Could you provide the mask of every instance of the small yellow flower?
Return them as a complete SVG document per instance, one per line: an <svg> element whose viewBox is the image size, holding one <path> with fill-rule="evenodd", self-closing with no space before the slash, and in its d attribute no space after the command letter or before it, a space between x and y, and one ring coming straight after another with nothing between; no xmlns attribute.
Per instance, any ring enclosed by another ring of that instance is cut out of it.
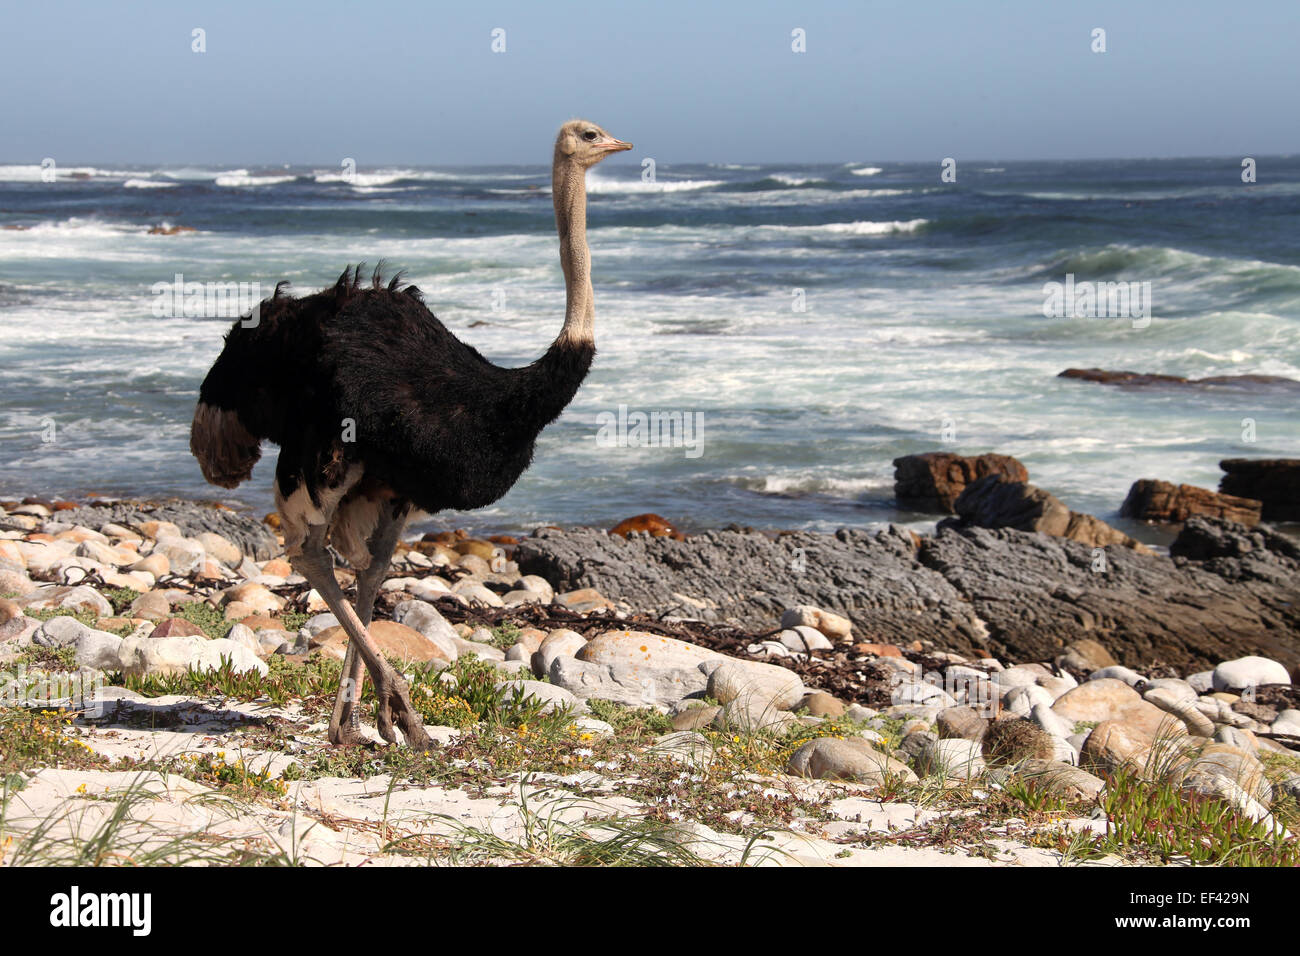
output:
<svg viewBox="0 0 1300 956"><path fill-rule="evenodd" d="M76 793L83 794L87 792L87 786L84 782L76 788Z"/></svg>

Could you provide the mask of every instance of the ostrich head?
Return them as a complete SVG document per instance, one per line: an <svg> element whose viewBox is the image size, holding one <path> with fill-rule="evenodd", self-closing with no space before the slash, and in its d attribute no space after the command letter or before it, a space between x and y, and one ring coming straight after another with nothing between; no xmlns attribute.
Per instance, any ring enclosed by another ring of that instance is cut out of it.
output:
<svg viewBox="0 0 1300 956"><path fill-rule="evenodd" d="M632 149L632 144L618 140L590 121L575 119L564 124L559 131L556 143L556 159L575 163L584 169L595 165L612 153Z"/></svg>

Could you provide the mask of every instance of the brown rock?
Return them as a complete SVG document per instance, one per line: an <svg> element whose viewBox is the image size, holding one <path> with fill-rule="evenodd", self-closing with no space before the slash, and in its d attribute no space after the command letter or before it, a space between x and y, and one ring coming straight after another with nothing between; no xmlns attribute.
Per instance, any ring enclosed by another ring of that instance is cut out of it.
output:
<svg viewBox="0 0 1300 956"><path fill-rule="evenodd" d="M522 644L531 653L538 651L549 633L533 627L525 627L520 629L518 639L518 643Z"/></svg>
<svg viewBox="0 0 1300 956"><path fill-rule="evenodd" d="M157 551L140 559L127 568L131 571L145 571L159 578L170 572L170 561L166 555Z"/></svg>
<svg viewBox="0 0 1300 956"><path fill-rule="evenodd" d="M453 531L430 532L424 535L421 541L438 543L450 547L454 547L456 543L467 538L469 534L463 529L457 529Z"/></svg>
<svg viewBox="0 0 1300 956"><path fill-rule="evenodd" d="M262 568L264 574L282 577L287 577L294 573L291 565L287 560L276 558L265 562Z"/></svg>
<svg viewBox="0 0 1300 956"><path fill-rule="evenodd" d="M622 520L609 531L611 535L627 536L634 532L645 532L654 537L670 537L676 540L684 540L685 536L680 532L666 519L659 515L652 513L646 513Z"/></svg>
<svg viewBox="0 0 1300 956"><path fill-rule="evenodd" d="M1030 532L1041 532L1062 537L1070 524L1070 510L1051 493L1025 482L1009 482L996 475L990 475L967 486L953 505L963 524L991 528L1009 528Z"/></svg>
<svg viewBox="0 0 1300 956"><path fill-rule="evenodd" d="M278 618L273 616L261 614L253 614L242 619L238 622L255 632L261 630L283 630L283 622Z"/></svg>
<svg viewBox="0 0 1300 956"><path fill-rule="evenodd" d="M613 607L613 603L593 588L584 588L556 595L553 602L574 611L580 612Z"/></svg>
<svg viewBox="0 0 1300 956"><path fill-rule="evenodd" d="M917 782L916 776L906 764L878 752L863 738L842 739L824 737L811 740L796 750L788 762L787 772L793 775L826 779L846 779L880 786L890 781Z"/></svg>
<svg viewBox="0 0 1300 956"><path fill-rule="evenodd" d="M467 538L456 543L453 548L462 556L472 555L489 563L498 551L497 547L490 542L482 539L472 538Z"/></svg>
<svg viewBox="0 0 1300 956"><path fill-rule="evenodd" d="M964 456L943 452L931 452L894 458L895 478L895 495L900 506L925 511L953 513L955 501L970 483L990 475L999 475L1015 482L1028 482L1028 473L1024 466L1013 457L995 454Z"/></svg>
<svg viewBox="0 0 1300 956"><path fill-rule="evenodd" d="M681 640L633 630L611 630L598 635L590 640L577 651L576 656L579 660L603 664L620 669L629 669L635 677L641 669L696 669L701 662L723 659L719 653Z"/></svg>
<svg viewBox="0 0 1300 956"><path fill-rule="evenodd" d="M435 643L411 627L391 621L381 620L370 623L369 634L384 656L404 661L428 662L432 660L451 661L445 651ZM309 646L318 652L341 659L345 656L348 637L342 626L334 626L318 633L311 641Z"/></svg>
<svg viewBox="0 0 1300 956"><path fill-rule="evenodd" d="M1083 638L1070 643L1056 661L1058 667L1074 669L1088 675L1092 672L1118 663L1106 648L1095 639Z"/></svg>
<svg viewBox="0 0 1300 956"><path fill-rule="evenodd" d="M1300 521L1300 459L1238 459L1221 460L1220 466L1226 473L1220 482L1219 491L1226 494L1257 500L1262 503L1261 518L1267 521Z"/></svg>
<svg viewBox="0 0 1300 956"><path fill-rule="evenodd" d="M973 707L962 705L946 708L937 715L935 721L937 731L940 739L964 739L974 741L980 741L989 728L989 720L982 716Z"/></svg>
<svg viewBox="0 0 1300 956"><path fill-rule="evenodd" d="M150 519L140 522L139 527L140 532L147 538L155 539L162 535L177 537L184 537L178 526L174 522Z"/></svg>
<svg viewBox="0 0 1300 956"><path fill-rule="evenodd" d="M674 716L671 721L674 730L681 731L696 730L710 725L723 708L716 706L702 706L689 708Z"/></svg>
<svg viewBox="0 0 1300 956"><path fill-rule="evenodd" d="M1155 737L1121 721L1107 720L1099 723L1091 732L1083 744L1080 755L1080 766L1100 775L1111 774L1123 768L1141 774L1145 773L1152 758L1155 742Z"/></svg>
<svg viewBox="0 0 1300 956"><path fill-rule="evenodd" d="M410 549L426 555L432 558L441 556L447 565L456 565L463 556L453 548L441 542L425 540L412 543Z"/></svg>
<svg viewBox="0 0 1300 956"><path fill-rule="evenodd" d="M171 614L171 603L166 593L152 589L142 594L132 602L130 609L133 616L151 620L163 620Z"/></svg>
<svg viewBox="0 0 1300 956"><path fill-rule="evenodd" d="M892 644L870 643L859 643L853 645L851 649L855 653L872 656L897 657L903 657L901 649L897 646Z"/></svg>
<svg viewBox="0 0 1300 956"><path fill-rule="evenodd" d="M1115 677L1088 681L1062 695L1052 706L1053 711L1069 722L1095 722L1116 721L1121 722L1153 737L1159 735L1183 734L1186 730L1178 719L1145 700L1127 684Z"/></svg>
<svg viewBox="0 0 1300 956"><path fill-rule="evenodd" d="M1150 479L1140 479L1133 484L1120 510L1121 516L1165 523L1182 523L1193 514L1226 519L1252 527L1260 521L1261 502L1255 500L1216 492L1185 484L1175 485L1168 482Z"/></svg>
<svg viewBox="0 0 1300 956"><path fill-rule="evenodd" d="M830 694L819 691L815 691L804 696L797 706L806 708L811 716L836 718L842 716L846 710L846 704Z"/></svg>
<svg viewBox="0 0 1300 956"><path fill-rule="evenodd" d="M1069 523L1063 537L1096 548L1119 546L1129 548L1144 554L1153 554L1150 549L1092 515L1071 511Z"/></svg>
<svg viewBox="0 0 1300 956"><path fill-rule="evenodd" d="M205 632L197 625L183 618L167 618L157 624L148 636L152 638L163 638L181 636L206 636Z"/></svg>
<svg viewBox="0 0 1300 956"><path fill-rule="evenodd" d="M1009 528L1029 532L1039 532L1071 539L1092 547L1119 545L1141 551L1148 550L1130 537L1092 516L1072 511L1052 494L1031 484L1009 481L998 475L990 475L969 485L953 505L960 519L957 525L991 528Z"/></svg>
<svg viewBox="0 0 1300 956"><path fill-rule="evenodd" d="M1070 802L1077 802L1095 799L1105 787L1104 781L1095 775L1072 765L1048 760L1027 760L1018 767L1020 775L1031 789L1041 788Z"/></svg>
<svg viewBox="0 0 1300 956"><path fill-rule="evenodd" d="M16 603L9 599L4 598L0 598L0 625L12 620L21 617L24 612Z"/></svg>
<svg viewBox="0 0 1300 956"><path fill-rule="evenodd" d="M277 612L283 608L285 600L276 595L263 585L255 582L244 582L225 589L223 599L227 605L238 603L251 609L246 613L259 613L268 614Z"/></svg>

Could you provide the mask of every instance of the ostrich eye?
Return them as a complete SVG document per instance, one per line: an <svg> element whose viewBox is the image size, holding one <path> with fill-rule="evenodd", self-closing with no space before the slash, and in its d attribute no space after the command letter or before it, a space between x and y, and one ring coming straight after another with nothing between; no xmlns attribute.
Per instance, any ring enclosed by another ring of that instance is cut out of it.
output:
<svg viewBox="0 0 1300 956"><path fill-rule="evenodd" d="M583 135L584 139L588 141L595 141L597 137L596 131L592 130L587 130Z"/></svg>

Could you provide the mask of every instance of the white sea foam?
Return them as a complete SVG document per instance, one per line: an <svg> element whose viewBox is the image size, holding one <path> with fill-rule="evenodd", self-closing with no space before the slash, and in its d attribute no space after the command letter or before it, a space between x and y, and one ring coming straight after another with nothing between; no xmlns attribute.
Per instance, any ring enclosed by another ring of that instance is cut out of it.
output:
<svg viewBox="0 0 1300 956"><path fill-rule="evenodd" d="M883 172L883 168L871 166L865 166L867 167L853 168L849 170L852 174L862 176L872 176Z"/></svg>
<svg viewBox="0 0 1300 956"><path fill-rule="evenodd" d="M789 475L739 476L727 479L731 483L748 490L764 494L789 495L823 494L841 497L856 497L871 489L885 487L879 479L866 478L844 479L826 476L819 476L805 473Z"/></svg>
<svg viewBox="0 0 1300 956"><path fill-rule="evenodd" d="M393 168L377 170L372 172L357 172L351 173L318 171L314 173L314 181L321 184L336 183L343 183L357 187L372 187L385 186L404 181L456 181L463 178L453 173L425 170ZM468 178L498 178L490 177L469 176Z"/></svg>
<svg viewBox="0 0 1300 956"><path fill-rule="evenodd" d="M594 194L647 193L688 191L713 188L725 184L722 180L659 180L652 182L646 182L639 179L629 180L614 180L589 174L587 178L587 192Z"/></svg>
<svg viewBox="0 0 1300 956"><path fill-rule="evenodd" d="M813 177L801 177L788 174L776 173L778 174L772 174L769 178L787 185L794 186L801 186L816 183L824 183L825 180Z"/></svg>
<svg viewBox="0 0 1300 956"><path fill-rule="evenodd" d="M7 231L2 235L18 238L37 236L75 236L82 239L105 238L119 238L124 235L147 233L148 226L135 224L106 222L102 220L73 217L65 220L41 222L23 230Z"/></svg>
<svg viewBox="0 0 1300 956"><path fill-rule="evenodd" d="M920 218L906 221L858 221L843 223L833 223L811 226L765 226L760 228L811 235L824 234L834 234L864 236L909 232L915 232L927 224L928 220Z"/></svg>
<svg viewBox="0 0 1300 956"><path fill-rule="evenodd" d="M217 170L198 167L180 167L156 170L154 175L177 181L193 181L197 182L208 181L213 181L218 177L224 175L248 175L248 171L243 169L231 170Z"/></svg>
<svg viewBox="0 0 1300 956"><path fill-rule="evenodd" d="M15 182L43 182L44 168L39 164L18 164L16 165L0 165L0 181ZM113 178L124 174L92 167L71 167L55 166L57 181L91 178Z"/></svg>
<svg viewBox="0 0 1300 956"><path fill-rule="evenodd" d="M132 178L127 180L123 184L124 188L152 189L161 188L173 188L180 183L147 179Z"/></svg>
<svg viewBox="0 0 1300 956"><path fill-rule="evenodd" d="M214 181L215 185L221 187L250 187L276 185L294 181L299 177L295 175L250 175L247 170L238 170L218 175Z"/></svg>

